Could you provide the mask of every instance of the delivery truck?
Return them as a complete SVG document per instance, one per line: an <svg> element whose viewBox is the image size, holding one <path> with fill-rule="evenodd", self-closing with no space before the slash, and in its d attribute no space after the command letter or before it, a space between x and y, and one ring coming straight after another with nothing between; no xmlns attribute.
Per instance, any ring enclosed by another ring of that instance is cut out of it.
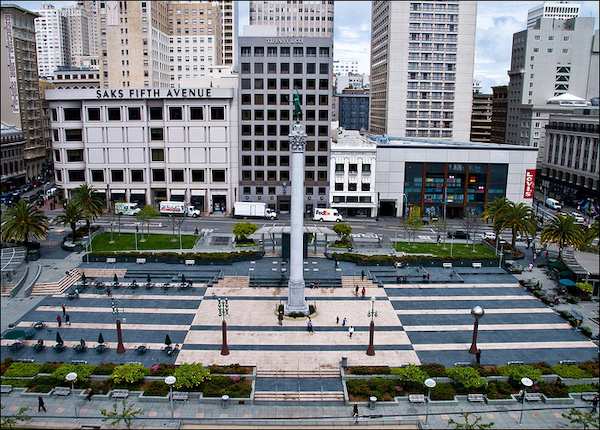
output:
<svg viewBox="0 0 600 430"><path fill-rule="evenodd" d="M343 221L343 219L336 209L318 208L314 208L313 219L315 221L332 221L339 222Z"/></svg>
<svg viewBox="0 0 600 430"><path fill-rule="evenodd" d="M137 213L141 211L137 203L116 202L118 203L115 203L115 214L120 215L136 215Z"/></svg>
<svg viewBox="0 0 600 430"><path fill-rule="evenodd" d="M234 218L261 218L273 220L278 216L275 211L267 207L265 203L259 202L234 202Z"/></svg>
<svg viewBox="0 0 600 430"><path fill-rule="evenodd" d="M193 206L189 205L185 202L173 201L161 201L160 204L159 212L164 215L177 214L185 214L191 217L198 217L201 215L201 211L197 209Z"/></svg>

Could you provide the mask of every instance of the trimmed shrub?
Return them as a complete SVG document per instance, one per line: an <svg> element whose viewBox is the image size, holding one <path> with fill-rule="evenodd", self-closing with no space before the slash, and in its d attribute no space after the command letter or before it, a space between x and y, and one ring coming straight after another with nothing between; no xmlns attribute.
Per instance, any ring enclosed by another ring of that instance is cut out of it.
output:
<svg viewBox="0 0 600 430"><path fill-rule="evenodd" d="M47 362L42 365L42 366L39 371L39 373L52 373L62 365L64 363L52 362Z"/></svg>
<svg viewBox="0 0 600 430"><path fill-rule="evenodd" d="M420 364L420 369L431 377L445 377L446 375L446 370L445 366L442 365L437 363L425 363L421 365Z"/></svg>
<svg viewBox="0 0 600 430"><path fill-rule="evenodd" d="M465 390L469 390L473 388L478 388L487 386L487 381L480 376L477 370L471 367L455 367L453 368L447 369L447 376L451 378L464 388Z"/></svg>
<svg viewBox="0 0 600 430"><path fill-rule="evenodd" d="M158 396L165 397L169 392L169 386L163 381L153 381L144 391L142 395L145 396Z"/></svg>
<svg viewBox="0 0 600 430"><path fill-rule="evenodd" d="M85 364L78 364L76 365L64 363L58 368L53 372L51 376L60 382L64 381L67 374L73 372L77 373L77 381L78 383L89 381L89 377L93 372L97 366Z"/></svg>
<svg viewBox="0 0 600 430"><path fill-rule="evenodd" d="M5 372L3 376L8 377L29 377L37 375L42 365L38 363L13 362L8 368Z"/></svg>
<svg viewBox="0 0 600 430"><path fill-rule="evenodd" d="M482 377L492 376L496 376L498 375L498 371L496 367L494 366L483 366L479 364L474 364L473 367Z"/></svg>
<svg viewBox="0 0 600 430"><path fill-rule="evenodd" d="M519 382L523 377L527 377L535 381L541 380L542 371L539 369L529 365L506 365L498 367L498 371L500 375L504 376L508 376L513 382Z"/></svg>
<svg viewBox="0 0 600 430"><path fill-rule="evenodd" d="M107 394L113 387L113 381L109 379L108 380L102 381L95 381L90 384L91 388L93 388L95 394Z"/></svg>
<svg viewBox="0 0 600 430"><path fill-rule="evenodd" d="M233 364L227 365L216 365L214 364L209 367L209 372L212 374L248 374L252 373L252 368L242 366L237 363Z"/></svg>
<svg viewBox="0 0 600 430"><path fill-rule="evenodd" d="M2 382L3 385L10 385L14 387L28 387L29 385L30 380L26 379L3 379Z"/></svg>
<svg viewBox="0 0 600 430"><path fill-rule="evenodd" d="M139 364L129 363L116 367L110 377L116 384L123 382L130 384L133 384L141 380L151 372L143 366Z"/></svg>
<svg viewBox="0 0 600 430"><path fill-rule="evenodd" d="M345 368L351 372L351 374L360 375L383 374L390 374L393 372L389 366L369 367L371 366L358 366L354 367Z"/></svg>
<svg viewBox="0 0 600 430"><path fill-rule="evenodd" d="M174 374L176 368L175 364L171 364L162 363L154 365L150 369L152 373L151 376L169 376Z"/></svg>
<svg viewBox="0 0 600 430"><path fill-rule="evenodd" d="M251 390L251 381L245 381L245 378L240 378L235 382L233 378L226 376L212 376L210 380L205 381L203 391L205 397L219 397L226 393L231 397L249 397ZM244 385L249 388L243 387Z"/></svg>
<svg viewBox="0 0 600 430"><path fill-rule="evenodd" d="M568 387L562 383L558 382L559 383L539 383L539 390L545 395L550 398L563 398L568 397Z"/></svg>
<svg viewBox="0 0 600 430"><path fill-rule="evenodd" d="M347 387L349 395L351 395L351 401L368 401L371 396L375 396L381 401L392 401L394 397L409 391L403 387L401 381L397 379L379 378L373 378L369 380L361 379L347 381Z"/></svg>
<svg viewBox="0 0 600 430"><path fill-rule="evenodd" d="M584 361L578 365L580 368L590 373L595 377L599 377L600 376L600 372L599 363L598 361L592 362L594 361Z"/></svg>
<svg viewBox="0 0 600 430"><path fill-rule="evenodd" d="M593 374L581 368L577 365L570 365L558 364L552 368L555 373L560 376L564 378L570 378L577 379L589 377L593 377Z"/></svg>
<svg viewBox="0 0 600 430"><path fill-rule="evenodd" d="M0 374L3 375L8 368L12 364L14 360L12 358L8 357L6 358L5 358L0 366Z"/></svg>
<svg viewBox="0 0 600 430"><path fill-rule="evenodd" d="M599 385L597 384L583 384L581 385L571 385L567 386L569 394L570 393L575 393L594 392L598 392L599 390Z"/></svg>
<svg viewBox="0 0 600 430"><path fill-rule="evenodd" d="M512 392L513 394L513 389L508 382L495 380L489 382L485 392L488 398L493 399L509 399Z"/></svg>
<svg viewBox="0 0 600 430"><path fill-rule="evenodd" d="M392 369L391 374L399 376L399 380L404 381L411 382L422 383L430 376L417 366L412 364L408 364L408 365L404 367L396 368Z"/></svg>
<svg viewBox="0 0 600 430"><path fill-rule="evenodd" d="M590 328L586 326L582 326L580 329L582 333L588 337L591 337L593 333L591 329Z"/></svg>
<svg viewBox="0 0 600 430"><path fill-rule="evenodd" d="M96 375L110 375L114 370L117 366L115 363L111 362L106 362L97 366L94 370L93 374Z"/></svg>
<svg viewBox="0 0 600 430"><path fill-rule="evenodd" d="M457 394L454 388L451 383L438 383L435 387L431 389L431 400L454 400L454 396Z"/></svg>
<svg viewBox="0 0 600 430"><path fill-rule="evenodd" d="M53 389L57 384L56 379L50 376L38 376L33 379L28 381L28 385L29 389L27 391L31 392L42 393L46 393Z"/></svg>
<svg viewBox="0 0 600 430"><path fill-rule="evenodd" d="M544 362L540 362L536 364L532 364L531 366L540 370L542 374L543 375L554 374L554 372L552 368L548 363Z"/></svg>

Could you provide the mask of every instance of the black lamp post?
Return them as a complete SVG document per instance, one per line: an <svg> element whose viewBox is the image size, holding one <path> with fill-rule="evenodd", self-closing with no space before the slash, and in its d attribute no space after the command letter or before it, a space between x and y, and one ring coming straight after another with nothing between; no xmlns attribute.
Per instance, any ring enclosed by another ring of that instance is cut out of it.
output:
<svg viewBox="0 0 600 430"><path fill-rule="evenodd" d="M228 314L228 300L226 297L225 299L217 298L218 302L219 316L222 316L222 344L221 355L229 355L229 351L227 343L226 318L225 318Z"/></svg>
<svg viewBox="0 0 600 430"><path fill-rule="evenodd" d="M471 314L475 319L472 342L469 352L471 354L477 354L478 350L476 343L477 339L478 325L478 319L484 316L484 312L483 308L479 306L475 306L471 311Z"/></svg>
<svg viewBox="0 0 600 430"><path fill-rule="evenodd" d="M369 345L366 354L370 356L374 356L375 355L374 344L374 317L377 317L377 311L374 309L375 297L371 297L371 311L366 314L370 317L371 317L369 337Z"/></svg>

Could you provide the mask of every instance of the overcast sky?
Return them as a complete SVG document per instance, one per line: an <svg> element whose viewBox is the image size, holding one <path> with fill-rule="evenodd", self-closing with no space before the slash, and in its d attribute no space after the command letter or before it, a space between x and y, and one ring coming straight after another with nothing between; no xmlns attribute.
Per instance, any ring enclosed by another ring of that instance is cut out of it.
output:
<svg viewBox="0 0 600 430"><path fill-rule="evenodd" d="M474 78L482 82L484 92L491 93L490 86L508 84L507 70L509 69L513 34L526 28L527 13L529 9L542 3L541 1L514 1L510 2L492 1L478 1L476 44ZM335 1L334 58L338 59L353 58L359 60L359 72L370 73L370 33L371 1ZM571 2L582 6L580 16L596 18L596 28L598 28L599 3L595 1ZM248 24L249 2L239 0L239 19L240 35L243 35L243 26ZM2 4L13 3L31 10L41 8L42 2L12 1L2 1ZM75 2L48 1L44 3L54 4L58 8Z"/></svg>

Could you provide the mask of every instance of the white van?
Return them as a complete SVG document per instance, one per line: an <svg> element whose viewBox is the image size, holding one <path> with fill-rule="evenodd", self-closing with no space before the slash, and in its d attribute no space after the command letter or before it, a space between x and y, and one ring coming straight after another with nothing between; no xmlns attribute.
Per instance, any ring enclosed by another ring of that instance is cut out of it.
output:
<svg viewBox="0 0 600 430"><path fill-rule="evenodd" d="M558 210L562 209L562 207L560 203L555 199L551 198L547 198L545 202L546 206Z"/></svg>
<svg viewBox="0 0 600 430"><path fill-rule="evenodd" d="M332 221L339 222L343 221L343 219L336 209L316 208L315 207L313 215L313 221Z"/></svg>
<svg viewBox="0 0 600 430"><path fill-rule="evenodd" d="M119 215L135 215L139 212L141 211L137 203L136 203L117 202L119 203L115 203L115 214Z"/></svg>

